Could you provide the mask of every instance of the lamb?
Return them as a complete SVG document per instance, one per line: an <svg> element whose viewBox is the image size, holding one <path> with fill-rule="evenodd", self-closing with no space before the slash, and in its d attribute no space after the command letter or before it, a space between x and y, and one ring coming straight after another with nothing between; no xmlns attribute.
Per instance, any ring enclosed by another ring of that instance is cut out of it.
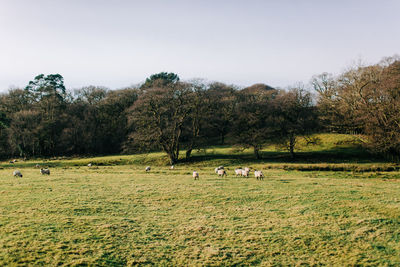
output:
<svg viewBox="0 0 400 267"><path fill-rule="evenodd" d="M250 172L250 168L246 167L245 166L244 171L249 172Z"/></svg>
<svg viewBox="0 0 400 267"><path fill-rule="evenodd" d="M13 172L13 176L17 176L22 178L23 177L22 173L18 170L16 170Z"/></svg>
<svg viewBox="0 0 400 267"><path fill-rule="evenodd" d="M262 171L259 171L255 170L254 175L255 173L255 178L258 180L263 180L264 179L264 175L263 175Z"/></svg>
<svg viewBox="0 0 400 267"><path fill-rule="evenodd" d="M92 167L92 163L90 163L86 166L91 167Z"/></svg>
<svg viewBox="0 0 400 267"><path fill-rule="evenodd" d="M174 165L171 165L170 168L170 170L173 170L174 169Z"/></svg>
<svg viewBox="0 0 400 267"><path fill-rule="evenodd" d="M193 171L193 176L194 180L199 179L199 173L195 171Z"/></svg>
<svg viewBox="0 0 400 267"><path fill-rule="evenodd" d="M40 166L41 165L37 164L36 163L35 168L40 168Z"/></svg>
<svg viewBox="0 0 400 267"><path fill-rule="evenodd" d="M149 172L151 169L150 165L149 167L148 165L145 170L147 172Z"/></svg>
<svg viewBox="0 0 400 267"><path fill-rule="evenodd" d="M50 171L47 167L46 169L41 168L40 171L41 174L44 175L50 175Z"/></svg>
<svg viewBox="0 0 400 267"><path fill-rule="evenodd" d="M227 174L225 170L223 169L219 169L217 172L218 176L223 176L221 177L226 176L227 176Z"/></svg>
<svg viewBox="0 0 400 267"><path fill-rule="evenodd" d="M239 169L235 169L235 172L236 176L242 176L243 175L243 171L240 167Z"/></svg>
<svg viewBox="0 0 400 267"><path fill-rule="evenodd" d="M243 170L242 171L242 176L247 177L248 177L249 173L249 171Z"/></svg>

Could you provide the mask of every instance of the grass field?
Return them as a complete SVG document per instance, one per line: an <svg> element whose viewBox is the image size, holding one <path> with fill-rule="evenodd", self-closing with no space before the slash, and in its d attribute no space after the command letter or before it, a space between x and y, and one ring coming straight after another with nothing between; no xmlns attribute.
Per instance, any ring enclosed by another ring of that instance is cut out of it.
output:
<svg viewBox="0 0 400 267"><path fill-rule="evenodd" d="M228 148L216 148L209 152L199 151L194 162L178 164L175 170L169 170L162 154L105 157L46 161L51 167L51 176L43 176L32 166L41 160L20 162L13 166L3 163L0 170L0 266L11 265L69 265L109 265L113 266L130 265L186 266L207 265L235 265L240 266L267 265L400 265L400 172L366 171L307 171L285 170L282 166L306 164L304 158L300 162L290 163L275 161L254 161L244 151L242 160ZM263 169L266 176L264 181L258 181L253 178L235 178L232 172L238 163L249 164L254 168ZM389 163L365 159L349 161L345 164L387 167ZM227 178L217 178L212 169L219 164L225 164L229 169ZM17 167L25 175L21 178L12 177L12 172ZM200 180L194 181L190 174L194 169L200 173ZM152 171L145 174L144 163L152 163ZM320 162L311 164L340 164L335 160L329 163ZM89 162L94 162L96 166L90 168L85 165Z"/></svg>

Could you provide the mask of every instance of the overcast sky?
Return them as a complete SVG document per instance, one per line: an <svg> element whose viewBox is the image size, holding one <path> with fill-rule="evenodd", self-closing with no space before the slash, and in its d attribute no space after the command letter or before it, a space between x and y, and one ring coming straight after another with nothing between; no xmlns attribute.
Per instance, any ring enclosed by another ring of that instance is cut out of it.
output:
<svg viewBox="0 0 400 267"><path fill-rule="evenodd" d="M346 1L302 0L279 0L273 1L263 0L181 0L145 1L109 0L0 0L0 92L12 87L23 87L38 74L60 74L64 77L67 88L71 89L89 85L105 86L112 89L124 87L144 81L149 75L163 71L176 73L183 79L202 78L245 86L261 82L273 86L284 87L299 82L307 83L312 75L324 72L338 73L355 61L361 58L367 63L375 63L383 57L400 53L400 0L350 0Z"/></svg>

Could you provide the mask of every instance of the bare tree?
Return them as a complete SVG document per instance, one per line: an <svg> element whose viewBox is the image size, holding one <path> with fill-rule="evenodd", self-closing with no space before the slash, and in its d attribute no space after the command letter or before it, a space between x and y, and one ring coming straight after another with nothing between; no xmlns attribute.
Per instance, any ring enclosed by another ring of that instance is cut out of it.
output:
<svg viewBox="0 0 400 267"><path fill-rule="evenodd" d="M176 163L179 157L180 143L184 124L188 119L191 108L189 104L191 100L191 94L190 85L179 82L174 83L162 84L153 83L153 87L147 88L141 92L138 99L133 106L130 118L134 126L135 130L131 136L134 142L143 149L159 148L166 152L169 158L171 165Z"/></svg>

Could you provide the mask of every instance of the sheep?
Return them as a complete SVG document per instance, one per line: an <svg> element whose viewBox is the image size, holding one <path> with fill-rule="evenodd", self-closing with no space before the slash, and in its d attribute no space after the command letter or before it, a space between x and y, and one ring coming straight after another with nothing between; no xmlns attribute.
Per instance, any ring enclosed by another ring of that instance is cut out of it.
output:
<svg viewBox="0 0 400 267"><path fill-rule="evenodd" d="M41 165L37 164L36 163L35 168L40 168L40 166Z"/></svg>
<svg viewBox="0 0 400 267"><path fill-rule="evenodd" d="M239 169L235 169L235 172L236 176L242 176L243 172L243 171L240 167Z"/></svg>
<svg viewBox="0 0 400 267"><path fill-rule="evenodd" d="M146 172L149 172L151 169L150 165L149 167L148 165L145 169Z"/></svg>
<svg viewBox="0 0 400 267"><path fill-rule="evenodd" d="M248 177L249 173L249 171L243 170L242 171L242 176L244 177Z"/></svg>
<svg viewBox="0 0 400 267"><path fill-rule="evenodd" d="M227 176L227 174L225 170L223 169L219 169L217 172L218 176L223 176L221 177L226 176Z"/></svg>
<svg viewBox="0 0 400 267"><path fill-rule="evenodd" d="M92 163L90 163L86 166L91 167L92 167Z"/></svg>
<svg viewBox="0 0 400 267"><path fill-rule="evenodd" d="M194 180L199 179L199 173L197 171L193 171L193 176Z"/></svg>
<svg viewBox="0 0 400 267"><path fill-rule="evenodd" d="M46 169L41 168L40 171L41 174L44 175L50 175L50 171L47 167Z"/></svg>
<svg viewBox="0 0 400 267"><path fill-rule="evenodd" d="M22 178L23 177L22 173L18 170L16 170L13 172L13 176L17 176Z"/></svg>
<svg viewBox="0 0 400 267"><path fill-rule="evenodd" d="M249 172L250 172L250 168L246 167L245 166L244 171Z"/></svg>
<svg viewBox="0 0 400 267"><path fill-rule="evenodd" d="M173 170L174 169L174 165L171 165L170 168L170 170Z"/></svg>
<svg viewBox="0 0 400 267"><path fill-rule="evenodd" d="M216 168L215 169L215 173L217 173L219 172L217 171L222 169L223 171L224 167L225 166L220 166Z"/></svg>
<svg viewBox="0 0 400 267"><path fill-rule="evenodd" d="M263 175L262 171L259 171L255 170L254 175L255 173L255 178L258 180L263 180L264 179L264 175Z"/></svg>

